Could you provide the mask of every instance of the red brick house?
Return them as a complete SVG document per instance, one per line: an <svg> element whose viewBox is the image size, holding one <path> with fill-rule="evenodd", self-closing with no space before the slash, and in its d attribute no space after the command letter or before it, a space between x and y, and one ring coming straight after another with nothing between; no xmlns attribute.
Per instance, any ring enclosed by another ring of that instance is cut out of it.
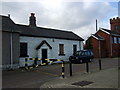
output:
<svg viewBox="0 0 120 90"><path fill-rule="evenodd" d="M115 20L115 18L111 19L110 18L111 30L106 29L102 28L99 29L96 33L91 35L86 41L86 47L84 48L88 49L92 49L95 57L98 58L99 56L102 57L116 57L120 56L120 18L117 17Z"/></svg>

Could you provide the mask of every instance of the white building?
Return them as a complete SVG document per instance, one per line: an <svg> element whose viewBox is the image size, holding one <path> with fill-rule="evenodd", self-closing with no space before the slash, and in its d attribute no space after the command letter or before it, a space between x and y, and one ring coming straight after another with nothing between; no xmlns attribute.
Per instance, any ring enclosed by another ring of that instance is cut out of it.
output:
<svg viewBox="0 0 120 90"><path fill-rule="evenodd" d="M17 37L18 39L16 43L19 43L19 45L15 46L17 51L18 52L10 52L14 54L18 53L17 54L17 56L19 56L20 63L23 62L24 58L27 57L33 58L50 59L57 59L68 60L69 56L73 54L74 52L78 50L82 50L83 48L83 39L77 35L72 32L68 31L59 30L46 28L38 27L36 25L36 16L35 18L34 13L31 13L29 25L24 25L16 24L12 22L11 26L15 28L12 28L12 33L13 33L17 31L18 36ZM12 65L10 64L14 65L14 61L18 60L18 58L13 59L15 60L10 59L10 60L11 63L8 64ZM14 58L14 55L10 56L12 55L9 56ZM4 20L10 19L11 18L7 17L8 18ZM15 49L13 45L12 48L14 48ZM15 50L10 50L13 51ZM4 23L6 23L5 21ZM14 37L14 34L13 35ZM5 55L4 56L5 58Z"/></svg>

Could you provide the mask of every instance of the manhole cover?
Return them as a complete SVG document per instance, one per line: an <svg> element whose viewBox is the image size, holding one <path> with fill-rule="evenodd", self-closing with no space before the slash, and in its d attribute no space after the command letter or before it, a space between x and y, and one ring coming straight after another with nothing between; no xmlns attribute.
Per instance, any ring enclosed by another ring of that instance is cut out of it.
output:
<svg viewBox="0 0 120 90"><path fill-rule="evenodd" d="M81 82L72 83L72 85L81 86L85 86L90 84L94 82L86 81L79 81Z"/></svg>

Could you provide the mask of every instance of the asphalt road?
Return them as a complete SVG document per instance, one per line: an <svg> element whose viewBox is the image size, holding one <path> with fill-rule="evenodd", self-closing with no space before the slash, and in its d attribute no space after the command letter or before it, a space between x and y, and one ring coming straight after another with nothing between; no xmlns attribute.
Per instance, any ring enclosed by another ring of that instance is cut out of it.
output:
<svg viewBox="0 0 120 90"><path fill-rule="evenodd" d="M61 70L62 72L61 64L54 64L56 65L40 66L40 67L28 70L20 69L12 71L3 71L2 74L2 88L40 88L41 85L50 80L52 80L56 78L61 77ZM102 69L106 69L116 67L118 66L118 58L104 58L106 59L101 59L102 61ZM83 64L74 64L72 65L73 69L73 76L74 74L74 73L85 72L86 72L86 65L85 63ZM89 69L90 73L92 71L99 70L99 66L98 59L94 59L92 63L89 63ZM67 77L69 74L69 64L65 64L65 76Z"/></svg>

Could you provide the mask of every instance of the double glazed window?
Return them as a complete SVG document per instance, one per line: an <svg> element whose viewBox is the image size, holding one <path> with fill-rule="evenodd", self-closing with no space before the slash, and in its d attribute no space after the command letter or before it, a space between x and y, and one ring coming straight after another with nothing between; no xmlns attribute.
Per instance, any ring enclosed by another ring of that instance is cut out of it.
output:
<svg viewBox="0 0 120 90"><path fill-rule="evenodd" d="M120 45L120 38L118 38L118 42Z"/></svg>
<svg viewBox="0 0 120 90"><path fill-rule="evenodd" d="M120 44L120 38L118 37L113 37L113 43L118 44L116 43Z"/></svg>
<svg viewBox="0 0 120 90"><path fill-rule="evenodd" d="M117 37L113 37L113 43L117 43Z"/></svg>
<svg viewBox="0 0 120 90"><path fill-rule="evenodd" d="M65 55L64 52L64 44L59 44L59 55Z"/></svg>
<svg viewBox="0 0 120 90"><path fill-rule="evenodd" d="M27 53L27 43L20 43L20 57L27 57L28 56Z"/></svg>

